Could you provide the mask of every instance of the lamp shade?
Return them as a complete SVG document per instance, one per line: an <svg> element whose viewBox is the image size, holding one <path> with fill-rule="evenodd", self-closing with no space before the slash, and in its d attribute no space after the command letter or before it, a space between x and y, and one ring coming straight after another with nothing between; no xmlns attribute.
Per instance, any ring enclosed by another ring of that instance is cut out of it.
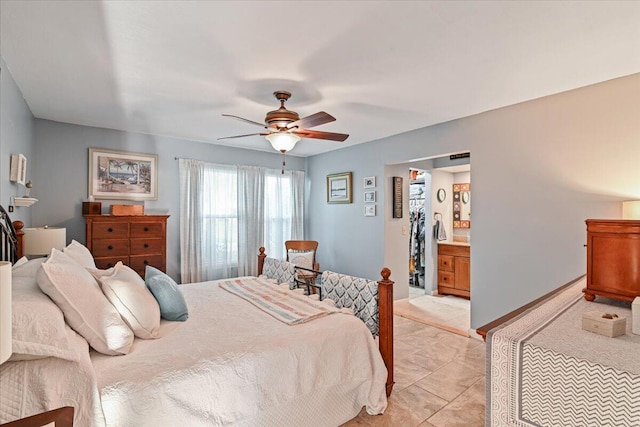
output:
<svg viewBox="0 0 640 427"><path fill-rule="evenodd" d="M11 263L6 261L0 261L0 364L5 362L12 354L12 295L11 291L12 287L11 278Z"/></svg>
<svg viewBox="0 0 640 427"><path fill-rule="evenodd" d="M23 251L24 255L49 255L52 248L63 249L66 245L66 228L48 227L41 227L37 228L24 228L24 246Z"/></svg>
<svg viewBox="0 0 640 427"><path fill-rule="evenodd" d="M286 132L279 132L277 133L272 133L266 136L266 138L271 144L274 149L278 151L285 152L289 151L294 148L295 144L300 140L300 137L294 134Z"/></svg>
<svg viewBox="0 0 640 427"><path fill-rule="evenodd" d="M623 219L640 219L640 200L638 201L627 201L623 202Z"/></svg>

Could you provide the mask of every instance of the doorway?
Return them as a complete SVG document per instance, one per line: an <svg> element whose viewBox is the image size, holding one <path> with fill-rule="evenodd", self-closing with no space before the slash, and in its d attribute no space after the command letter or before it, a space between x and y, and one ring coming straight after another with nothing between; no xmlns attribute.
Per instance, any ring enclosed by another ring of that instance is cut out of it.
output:
<svg viewBox="0 0 640 427"><path fill-rule="evenodd" d="M471 304L470 279L470 206L471 170L469 158L453 161L448 157L432 159L427 163L421 161L418 167L411 163L407 164L409 171L409 205L410 229L408 246L409 290L408 298L395 301L394 308L397 315L469 337Z"/></svg>

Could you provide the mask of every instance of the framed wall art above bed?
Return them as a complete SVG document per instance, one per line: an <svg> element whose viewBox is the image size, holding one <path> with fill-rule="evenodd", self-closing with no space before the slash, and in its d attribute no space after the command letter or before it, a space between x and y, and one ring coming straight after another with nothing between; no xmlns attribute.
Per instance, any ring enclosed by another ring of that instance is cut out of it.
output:
<svg viewBox="0 0 640 427"><path fill-rule="evenodd" d="M147 200L157 200L157 165L158 159L157 155L118 151L95 148L89 148L89 197L100 199Z"/></svg>

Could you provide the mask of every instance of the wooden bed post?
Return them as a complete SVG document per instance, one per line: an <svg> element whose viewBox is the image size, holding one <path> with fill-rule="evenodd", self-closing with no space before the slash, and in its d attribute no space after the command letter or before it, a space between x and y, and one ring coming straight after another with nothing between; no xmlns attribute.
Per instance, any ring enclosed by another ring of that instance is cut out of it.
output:
<svg viewBox="0 0 640 427"><path fill-rule="evenodd" d="M394 383L394 372L393 321L393 286L394 282L389 279L391 273L390 269L384 267L381 272L382 280L378 281L379 320L379 348L388 372L386 384L386 394L390 397Z"/></svg>
<svg viewBox="0 0 640 427"><path fill-rule="evenodd" d="M264 260L267 256L265 253L265 248L260 246L259 250L258 261L258 276L262 274L263 272Z"/></svg>
<svg viewBox="0 0 640 427"><path fill-rule="evenodd" d="M17 242L17 259L20 259L23 255L23 240L24 234L23 227L24 229L24 224L21 220L17 220L12 223L14 228L16 232Z"/></svg>

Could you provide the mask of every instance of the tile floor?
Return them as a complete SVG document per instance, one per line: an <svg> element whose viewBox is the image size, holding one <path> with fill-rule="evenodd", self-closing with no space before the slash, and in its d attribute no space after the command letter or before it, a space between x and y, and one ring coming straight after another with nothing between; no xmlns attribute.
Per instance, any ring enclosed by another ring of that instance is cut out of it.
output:
<svg viewBox="0 0 640 427"><path fill-rule="evenodd" d="M449 295L445 296L438 295L434 296L424 295L398 300L394 302L394 312L400 316L443 329L467 337L469 336L470 320L470 301L466 299Z"/></svg>
<svg viewBox="0 0 640 427"><path fill-rule="evenodd" d="M387 409L383 415L369 416L363 409L357 417L343 425L343 427L366 426L430 427L471 427L484 425L485 393L485 345L482 341L462 336L408 319L398 316L394 316L395 379L396 383L389 399Z"/></svg>

